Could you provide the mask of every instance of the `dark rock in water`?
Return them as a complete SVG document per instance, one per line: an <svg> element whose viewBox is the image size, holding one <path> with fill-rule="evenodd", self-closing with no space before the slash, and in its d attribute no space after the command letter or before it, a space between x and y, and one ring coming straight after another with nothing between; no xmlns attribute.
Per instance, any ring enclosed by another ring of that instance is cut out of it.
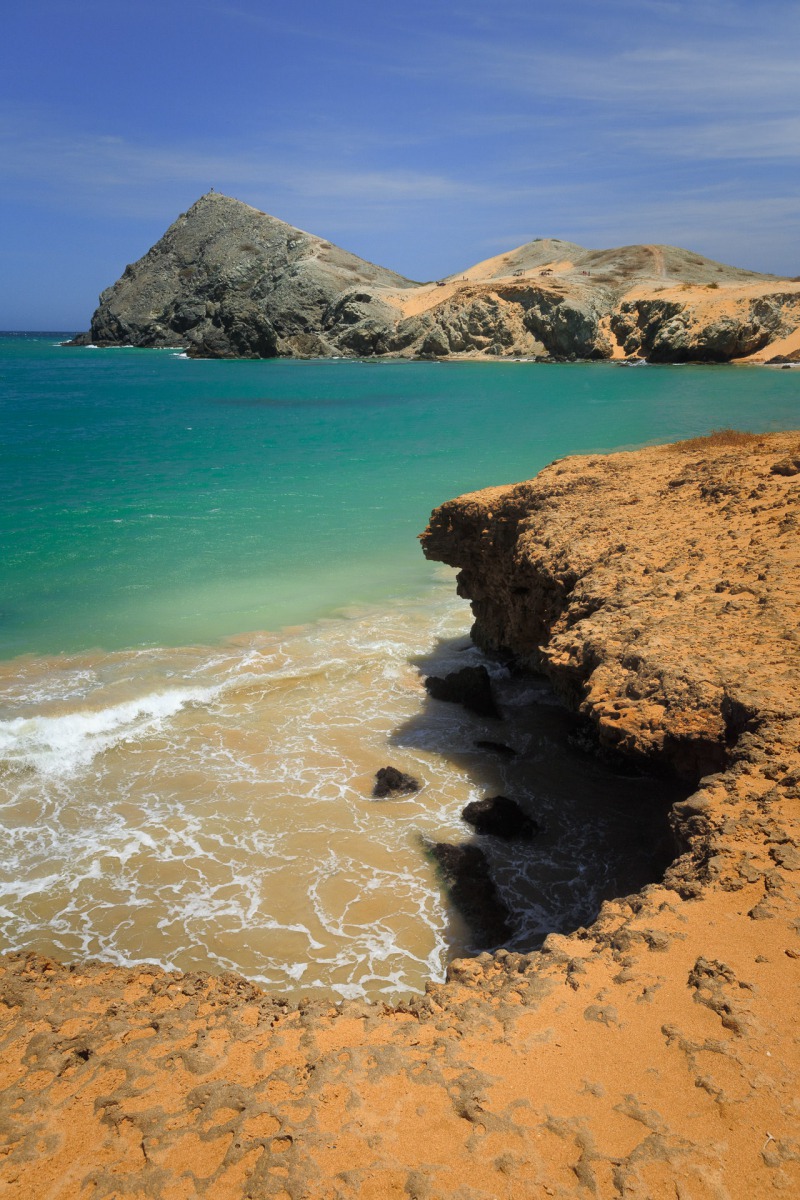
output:
<svg viewBox="0 0 800 1200"><path fill-rule="evenodd" d="M512 758L518 756L518 751L511 747L505 744L491 740L484 740L480 739L473 742L476 748L489 751L505 758Z"/></svg>
<svg viewBox="0 0 800 1200"><path fill-rule="evenodd" d="M476 832L508 839L514 838L531 839L540 831L540 826L522 810L516 801L502 796L499 796L472 802L463 809L461 814L464 820L475 828Z"/></svg>
<svg viewBox="0 0 800 1200"><path fill-rule="evenodd" d="M418 791L421 784L411 776L392 766L388 766L377 770L372 794L373 798L380 799L396 794L406 794Z"/></svg>
<svg viewBox="0 0 800 1200"><path fill-rule="evenodd" d="M444 677L430 676L425 681L425 686L431 697L448 702L458 703L477 715L499 719L500 715L494 700L489 673L483 665L472 667L465 667Z"/></svg>
<svg viewBox="0 0 800 1200"><path fill-rule="evenodd" d="M444 885L454 906L462 915L470 927L477 942L484 946L496 946L509 939L513 932L508 910L498 895L485 854L475 845L453 845L446 843L434 843L428 849L439 867Z"/></svg>

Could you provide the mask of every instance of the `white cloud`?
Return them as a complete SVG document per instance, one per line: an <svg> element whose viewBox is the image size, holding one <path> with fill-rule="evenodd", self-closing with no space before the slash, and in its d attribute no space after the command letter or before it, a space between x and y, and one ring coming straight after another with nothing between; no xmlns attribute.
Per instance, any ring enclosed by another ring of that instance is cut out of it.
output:
<svg viewBox="0 0 800 1200"><path fill-rule="evenodd" d="M619 136L621 141L652 153L673 156L678 159L727 160L757 159L766 160L797 160L800 156L800 115L771 118L706 122L690 125L673 125L662 129L622 131Z"/></svg>
<svg viewBox="0 0 800 1200"><path fill-rule="evenodd" d="M784 41L770 45L719 42L712 53L706 49L681 46L649 47L609 54L571 53L550 53L544 48L531 49L502 46L474 47L470 66L483 80L503 90L543 97L554 97L616 107L635 104L627 113L628 122L635 124L645 112L668 115L728 111L793 112L800 97L800 78L794 53Z"/></svg>
<svg viewBox="0 0 800 1200"><path fill-rule="evenodd" d="M405 169L367 170L300 166L279 158L270 146L228 152L212 150L202 151L178 146L156 147L138 144L116 137L81 135L37 136L27 129L23 135L8 125L0 131L0 148L6 177L46 186L63 199L65 186L79 199L92 199L102 205L104 196L116 196L119 192L144 191L157 184L194 183L202 192L215 185L219 191L235 187L277 189L293 195L379 203L400 201L411 203L463 195L486 196L494 190L443 174Z"/></svg>

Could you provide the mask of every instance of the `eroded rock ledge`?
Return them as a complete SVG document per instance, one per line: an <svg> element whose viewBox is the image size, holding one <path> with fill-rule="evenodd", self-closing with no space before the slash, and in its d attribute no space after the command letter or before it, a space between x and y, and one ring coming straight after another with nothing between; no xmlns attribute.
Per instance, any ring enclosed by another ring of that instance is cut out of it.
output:
<svg viewBox="0 0 800 1200"><path fill-rule="evenodd" d="M584 711L604 742L698 782L695 793L675 810L675 829L685 848L663 883L605 905L595 926L549 940L539 955L498 954L452 963L449 981L405 1006L288 1004L235 977L186 976L91 965L76 970L34 957L12 956L3 961L0 1126L7 1149L0 1171L6 1195L289 1198L406 1197L468 1200L546 1196L741 1200L800 1192L800 1050L795 1019L800 977L800 695L797 630L800 433L714 440L625 454L563 460L527 483L464 496L437 510L423 539L426 554L461 566L460 589L474 604L478 642L546 672L563 695Z"/></svg>
<svg viewBox="0 0 800 1200"><path fill-rule="evenodd" d="M546 672L563 698L589 716L604 744L695 781L706 775L703 791L675 812L675 827L691 850L670 872L671 881L684 878L683 890L695 892L707 878L723 878L730 887L753 872L739 870L754 851L730 847L731 820L736 819L737 843L750 822L763 832L773 810L736 803L752 774L767 775L772 802L800 800L800 765L796 757L800 711L797 520L800 494L800 436L793 434L755 436L730 433L647 451L568 459L553 464L532 481L464 496L437 509L422 540L426 556L460 567L459 593L473 602L475 640L487 651L510 651L523 664Z"/></svg>

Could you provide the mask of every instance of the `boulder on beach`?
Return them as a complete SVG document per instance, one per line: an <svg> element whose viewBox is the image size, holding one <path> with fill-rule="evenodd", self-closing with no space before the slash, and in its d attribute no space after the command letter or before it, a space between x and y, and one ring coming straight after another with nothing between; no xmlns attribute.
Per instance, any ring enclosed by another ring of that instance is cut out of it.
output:
<svg viewBox="0 0 800 1200"><path fill-rule="evenodd" d="M454 845L447 843L432 843L428 849L439 868L443 883L453 904L470 927L476 943L486 947L499 946L513 934L509 911L499 895L491 875L488 860L480 848L472 844Z"/></svg>
<svg viewBox="0 0 800 1200"><path fill-rule="evenodd" d="M495 702L490 677L485 665L462 668L443 677L431 676L425 679L425 687L432 698L448 702L457 703L479 716L499 719L500 715Z"/></svg>
<svg viewBox="0 0 800 1200"><path fill-rule="evenodd" d="M773 463L770 469L771 474L776 475L789 477L800 474L800 453L793 453Z"/></svg>
<svg viewBox="0 0 800 1200"><path fill-rule="evenodd" d="M542 829L535 820L526 814L517 802L504 796L496 796L474 801L466 805L461 814L463 819L479 833L500 837L506 839L531 839Z"/></svg>
<svg viewBox="0 0 800 1200"><path fill-rule="evenodd" d="M418 791L421 785L414 777L390 765L379 769L376 774L372 797L376 799L382 799L393 795L408 794Z"/></svg>

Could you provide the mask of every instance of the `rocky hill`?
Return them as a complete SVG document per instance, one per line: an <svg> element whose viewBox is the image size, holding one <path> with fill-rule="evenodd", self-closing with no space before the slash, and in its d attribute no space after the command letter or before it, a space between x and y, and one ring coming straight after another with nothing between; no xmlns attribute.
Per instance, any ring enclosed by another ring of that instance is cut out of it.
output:
<svg viewBox="0 0 800 1200"><path fill-rule="evenodd" d="M148 347L182 346L197 357L234 357L317 356L334 352L324 333L336 308L344 313L343 298L362 289L390 288L399 291L414 286L410 281L234 199L210 191L179 217L143 258L127 266L121 278L102 294L89 333L75 339L76 344L129 345ZM379 313L382 306L369 296L364 303Z"/></svg>
<svg viewBox="0 0 800 1200"><path fill-rule="evenodd" d="M800 359L800 282L741 270L671 246L639 245L594 251L555 239L538 239L441 280L419 285L231 198L210 192L177 219L158 243L101 296L89 332L76 338L74 344L180 346L197 357L352 356L429 357L528 357L565 360L646 358L655 362Z"/></svg>

